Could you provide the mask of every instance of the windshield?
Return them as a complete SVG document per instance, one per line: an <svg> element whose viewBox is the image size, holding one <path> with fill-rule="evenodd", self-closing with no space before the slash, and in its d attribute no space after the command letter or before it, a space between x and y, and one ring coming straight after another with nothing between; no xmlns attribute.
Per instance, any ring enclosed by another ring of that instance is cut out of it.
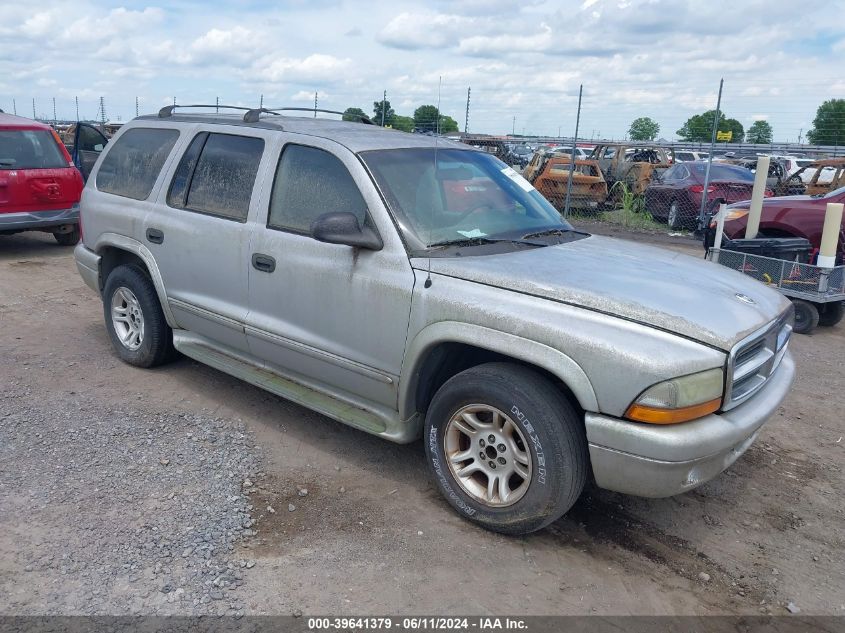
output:
<svg viewBox="0 0 845 633"><path fill-rule="evenodd" d="M723 165L711 164L710 177L711 181L718 180L728 180L741 181L753 183L755 178L754 173L745 168L727 165ZM686 166L703 178L706 172L706 163L691 163Z"/></svg>
<svg viewBox="0 0 845 633"><path fill-rule="evenodd" d="M373 174L399 224L407 243L412 250L421 250L435 244L478 238L519 238L526 234L549 229L571 230L570 226L552 205L515 171L493 156L482 152L457 149L409 148L392 150L377 150L362 152L361 157Z"/></svg>
<svg viewBox="0 0 845 633"><path fill-rule="evenodd" d="M37 169L60 168L68 167L68 162L59 148L51 132L46 130L0 130L0 169L14 170L19 169Z"/></svg>

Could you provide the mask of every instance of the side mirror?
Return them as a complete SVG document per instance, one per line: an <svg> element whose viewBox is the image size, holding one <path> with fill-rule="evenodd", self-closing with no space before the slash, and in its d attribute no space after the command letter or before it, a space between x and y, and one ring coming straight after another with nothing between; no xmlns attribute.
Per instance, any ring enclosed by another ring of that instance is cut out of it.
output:
<svg viewBox="0 0 845 633"><path fill-rule="evenodd" d="M379 236L369 227L360 227L356 216L349 212L334 212L324 214L315 219L310 226L310 234L315 240L327 243L337 244L377 251L383 249L383 243Z"/></svg>

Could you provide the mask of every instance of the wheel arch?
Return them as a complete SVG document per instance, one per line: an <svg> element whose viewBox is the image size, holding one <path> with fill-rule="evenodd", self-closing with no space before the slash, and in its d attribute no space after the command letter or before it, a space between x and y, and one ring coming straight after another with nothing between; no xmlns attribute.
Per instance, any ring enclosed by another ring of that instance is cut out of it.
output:
<svg viewBox="0 0 845 633"><path fill-rule="evenodd" d="M119 265L136 265L144 270L152 281L167 323L172 328L177 327L167 299L162 277L152 254L146 246L136 240L118 234L104 233L98 238L93 250L101 257L99 267L99 286L102 293L107 278L111 271Z"/></svg>
<svg viewBox="0 0 845 633"><path fill-rule="evenodd" d="M423 414L437 389L451 377L468 368L489 362L512 362L533 368L556 384L575 407L585 411L598 411L598 405L596 396L588 377L576 362L560 351L549 346L504 332L463 323L446 321L430 325L418 333L408 347L402 372L409 379L400 381L399 406L401 417L407 419L418 413Z"/></svg>

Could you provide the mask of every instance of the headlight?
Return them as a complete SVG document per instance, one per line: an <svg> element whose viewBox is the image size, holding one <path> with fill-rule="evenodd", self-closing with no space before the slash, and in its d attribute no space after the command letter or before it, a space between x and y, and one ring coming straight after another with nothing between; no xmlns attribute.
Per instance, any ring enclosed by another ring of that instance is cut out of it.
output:
<svg viewBox="0 0 845 633"><path fill-rule="evenodd" d="M625 415L630 420L655 424L671 424L683 422L698 418L718 410L721 406L724 389L724 374L721 367L659 383L645 390L628 409Z"/></svg>

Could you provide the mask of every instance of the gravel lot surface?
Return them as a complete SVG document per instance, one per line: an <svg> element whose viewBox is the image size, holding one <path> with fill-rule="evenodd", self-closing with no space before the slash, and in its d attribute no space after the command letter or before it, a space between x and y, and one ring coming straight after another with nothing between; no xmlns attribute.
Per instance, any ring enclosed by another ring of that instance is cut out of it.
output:
<svg viewBox="0 0 845 633"><path fill-rule="evenodd" d="M842 502L845 423L842 366L845 327L821 328L812 336L795 336L792 345L800 374L793 392L746 455L722 476L695 491L668 500L639 499L590 489L570 513L545 531L525 538L507 538L478 529L451 512L428 478L420 443L400 447L358 432L188 359L151 371L125 366L112 352L103 326L100 299L83 285L73 265L71 249L57 246L49 235L26 234L0 238L0 566L0 614L302 613L307 614L461 613L562 614L731 614L788 613L845 615L845 509ZM689 241L631 235L676 250L701 254Z"/></svg>

